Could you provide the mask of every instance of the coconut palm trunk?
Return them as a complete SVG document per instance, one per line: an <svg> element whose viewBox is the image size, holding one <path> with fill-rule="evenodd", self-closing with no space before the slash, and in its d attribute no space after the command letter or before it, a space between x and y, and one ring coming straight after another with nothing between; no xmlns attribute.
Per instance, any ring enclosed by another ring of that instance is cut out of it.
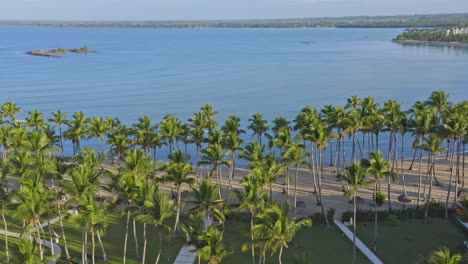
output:
<svg viewBox="0 0 468 264"><path fill-rule="evenodd" d="M322 155L323 151L321 148L319 152L320 160L320 172L318 188L320 200L320 202L322 213L324 217L327 228L330 227L329 220L326 214L326 213L322 197L321 184L321 179L323 176L323 160Z"/></svg>
<svg viewBox="0 0 468 264"><path fill-rule="evenodd" d="M435 164L435 155L431 155L432 165L432 169L430 172L429 189L428 196L428 200L426 201L425 218L425 222L428 223L429 223L429 208L431 200L432 188L433 182L433 178L435 174L434 166Z"/></svg>
<svg viewBox="0 0 468 264"><path fill-rule="evenodd" d="M159 235L159 248L157 256L155 263L156 264L158 264L159 263L162 250L163 239L162 238L162 230L160 230ZM199 261L200 263L200 259L199 257Z"/></svg>
<svg viewBox="0 0 468 264"><path fill-rule="evenodd" d="M51 246L50 248L51 250L51 256L55 255L53 244L53 237L51 225L49 219L47 219L47 223L49 236L49 242Z"/></svg>
<svg viewBox="0 0 468 264"><path fill-rule="evenodd" d="M321 198L319 198L319 195L317 189L318 189L317 186L316 172L315 161L314 163L315 158L312 141L310 144L311 163L312 167L311 168L311 172L313 179L314 188L314 192L317 203L317 205L321 203ZM320 175L319 176L320 178Z"/></svg>
<svg viewBox="0 0 468 264"><path fill-rule="evenodd" d="M294 189L295 187L294 194L294 214L296 214L297 204L297 188L298 174L298 170L299 166L300 165L296 164L295 169L295 185Z"/></svg>
<svg viewBox="0 0 468 264"><path fill-rule="evenodd" d="M355 263L356 255L356 215L357 209L356 198L356 194L354 194L353 199L353 257L352 262L353 264Z"/></svg>
<svg viewBox="0 0 468 264"><path fill-rule="evenodd" d="M255 215L256 214L252 213L250 222L251 228L251 248L252 264L255 264L255 256L254 239L254 219Z"/></svg>
<svg viewBox="0 0 468 264"><path fill-rule="evenodd" d="M181 203L181 186L177 186L177 209L175 222L174 229L174 233L177 230L179 230L179 221L180 217Z"/></svg>
<svg viewBox="0 0 468 264"><path fill-rule="evenodd" d="M450 149L452 150L448 149L450 158L449 167L450 171L449 182L446 199L445 206L445 218L447 221L448 217L448 205L450 197L451 189L452 185L453 171L453 162L454 152L454 148ZM455 195L456 197L456 192Z"/></svg>
<svg viewBox="0 0 468 264"><path fill-rule="evenodd" d="M3 219L5 234L4 232L5 242L6 258L7 263L9 263L9 255L8 238L8 228L6 219L2 209L2 219Z"/></svg>
<svg viewBox="0 0 468 264"><path fill-rule="evenodd" d="M96 233L98 240L99 243L101 248L102 254L102 259L103 261L107 261L108 260L107 255L106 253L101 239L100 233L99 231L97 232Z"/></svg>
<svg viewBox="0 0 468 264"><path fill-rule="evenodd" d="M36 228L35 226L38 241L39 245L40 253L40 258L42 262L44 259L44 253L43 242L41 238L40 231L40 224L37 224L36 222Z"/></svg>
<svg viewBox="0 0 468 264"><path fill-rule="evenodd" d="M461 137L454 142L457 142L457 156L456 175L456 180L455 187L454 198L453 207L455 207L457 200L458 194L458 190L460 179L459 166L460 154L461 146L460 148L461 142ZM452 154L452 160L453 158L453 152Z"/></svg>
<svg viewBox="0 0 468 264"><path fill-rule="evenodd" d="M280 248L278 259L279 260L279 264L282 264L282 259L283 247L285 246L281 245Z"/></svg>
<svg viewBox="0 0 468 264"><path fill-rule="evenodd" d="M94 227L91 228L91 232L92 248L92 264L95 264L95 242Z"/></svg>
<svg viewBox="0 0 468 264"><path fill-rule="evenodd" d="M418 175L419 179L418 192L417 203L416 207L419 208L421 194L422 178L422 160L423 150L421 147L420 152L419 160Z"/></svg>
<svg viewBox="0 0 468 264"><path fill-rule="evenodd" d="M146 257L147 241L147 236L146 223L147 222L143 223L143 234L144 242L143 247L142 260L142 264L145 264L146 262Z"/></svg>
<svg viewBox="0 0 468 264"><path fill-rule="evenodd" d="M139 253L139 249L138 242L136 226L136 220L134 216L133 219L133 235L135 246L135 250L136 254L135 254L137 259L140 259L141 257Z"/></svg>
<svg viewBox="0 0 468 264"><path fill-rule="evenodd" d="M128 239L129 227L130 217L130 213L129 208L126 209L128 210L127 213L126 227L125 234L124 245L123 254L123 258L122 263L125 264L126 262L127 245Z"/></svg>
<svg viewBox="0 0 468 264"><path fill-rule="evenodd" d="M378 220L377 203L377 178L376 176L376 181L374 184L374 222L374 251L378 250L377 249L377 244L378 226Z"/></svg>

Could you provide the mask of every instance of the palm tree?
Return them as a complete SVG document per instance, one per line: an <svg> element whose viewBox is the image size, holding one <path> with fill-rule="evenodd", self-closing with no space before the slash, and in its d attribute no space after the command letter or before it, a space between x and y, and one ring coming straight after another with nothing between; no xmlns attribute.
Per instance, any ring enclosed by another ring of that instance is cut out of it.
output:
<svg viewBox="0 0 468 264"><path fill-rule="evenodd" d="M39 130L44 126L47 124L44 118L44 114L35 109L29 112L29 117L26 118L26 122L29 127L33 127L35 130Z"/></svg>
<svg viewBox="0 0 468 264"><path fill-rule="evenodd" d="M65 138L69 139L72 141L73 145L73 155L74 155L79 152L80 148L80 141L87 135L88 118L86 118L83 112L75 112L72 117L74 118L70 120L67 123L68 129L64 134Z"/></svg>
<svg viewBox="0 0 468 264"><path fill-rule="evenodd" d="M200 112L204 119L203 125L204 123L204 128L208 130L208 131L210 134L212 130L216 128L217 124L217 123L214 119L215 116L218 115L218 112L214 110L213 106L209 104L205 104L202 108L201 106Z"/></svg>
<svg viewBox="0 0 468 264"><path fill-rule="evenodd" d="M8 192L6 176L7 176L9 168L7 164L3 158L1 161L0 159L0 210L4 226L5 246L6 259L7 263L10 261L9 255L8 236L8 225L5 217L5 213L7 205L11 203L10 195Z"/></svg>
<svg viewBox="0 0 468 264"><path fill-rule="evenodd" d="M432 91L431 95L427 101L425 101L426 104L435 108L437 112L437 118L439 118L442 112L448 111L448 110L451 105L451 104L448 100L450 96L450 95L441 90L438 90L433 92Z"/></svg>
<svg viewBox="0 0 468 264"><path fill-rule="evenodd" d="M104 140L104 135L108 132L108 128L105 121L100 117L92 118L89 122L88 133L90 137L96 137L98 141L98 154L101 153L101 141Z"/></svg>
<svg viewBox="0 0 468 264"><path fill-rule="evenodd" d="M223 243L223 231L218 230L218 228L213 224L208 227L208 229L197 239L205 245L200 249L200 254L202 259L206 261L209 264L216 264L221 263L222 260L228 253Z"/></svg>
<svg viewBox="0 0 468 264"><path fill-rule="evenodd" d="M174 202L168 198L167 194L159 192L155 184L150 184L145 193L144 205L143 208L144 208L143 213L138 216L137 215L137 219L145 224L149 224L154 226L158 229L159 237L159 248L155 264L159 263L160 258L162 250L163 240L162 240L164 231L171 232L171 227L167 223L168 218L173 217L173 212ZM146 253L146 235L144 235L145 240L142 259L142 263L145 263Z"/></svg>
<svg viewBox="0 0 468 264"><path fill-rule="evenodd" d="M174 145L182 132L183 132L182 128L182 124L181 120L177 117L170 115L166 115L160 125L160 131L163 136L167 141L169 146L170 153L172 153L173 149L174 149Z"/></svg>
<svg viewBox="0 0 468 264"><path fill-rule="evenodd" d="M250 123L248 127L252 132L252 136L256 136L258 141L261 146L262 144L262 136L267 135L265 136L270 136L267 132L269 128L268 123L268 121L264 119L262 114L260 113L256 113L248 120Z"/></svg>
<svg viewBox="0 0 468 264"><path fill-rule="evenodd" d="M282 208L278 203L273 203L259 214L256 218L260 221L254 225L254 233L257 240L263 242L267 248L271 249L273 255L279 248L278 262L282 264L282 259L283 249L288 247L288 245L292 240L297 232L303 227L311 227L312 223L312 219L306 218L299 220L295 218L289 219L288 215L289 211L289 204L287 201Z"/></svg>
<svg viewBox="0 0 468 264"><path fill-rule="evenodd" d="M151 122L151 118L149 116L145 115L144 116L139 118L137 123L133 125L134 134L135 138L137 144L141 146L146 154L152 144L152 140L155 134L158 134L155 132L158 126L156 124L152 124Z"/></svg>
<svg viewBox="0 0 468 264"><path fill-rule="evenodd" d="M356 221L357 203L356 199L358 191L373 182L366 179L367 173L362 163L353 162L347 167L346 167L344 175L342 176L344 181L349 185L348 189L345 193L345 196L353 199L353 259L352 263L355 264L356 252Z"/></svg>
<svg viewBox="0 0 468 264"><path fill-rule="evenodd" d="M15 116L19 113L21 112L21 108L17 107L16 103L11 101L7 101L2 105L1 110L2 115L10 118L10 126L13 126L16 122Z"/></svg>
<svg viewBox="0 0 468 264"><path fill-rule="evenodd" d="M283 157L287 162L289 166L294 165L295 167L295 177L294 198L294 212L296 211L297 203L297 187L299 168L300 165L307 165L307 162L305 160L307 156L307 153L303 145L296 144L292 144L285 153ZM289 179L287 184L289 190Z"/></svg>
<svg viewBox="0 0 468 264"><path fill-rule="evenodd" d="M115 179L115 188L120 194L121 199L126 202L126 206L124 210L126 213L126 229L124 242L123 261L125 264L126 260L126 254L128 238L128 232L131 213L133 215L132 219L133 225L133 235L136 255L137 259L140 259L139 249L136 228L136 220L134 212L138 210L138 205L143 203L144 197L144 188L148 185L148 180L154 173L155 168L150 157L146 157L142 149L135 149L133 150L127 150L125 157L125 167L120 168L119 173Z"/></svg>
<svg viewBox="0 0 468 264"><path fill-rule="evenodd" d="M101 232L105 231L108 225L108 211L110 204L106 199L99 203L95 200L94 194L89 194L84 196L80 197L78 205L78 214L71 214L70 219L81 227L83 231L83 242L82 246L83 254L83 261L87 262L86 258L87 254L87 233L89 229L91 236L92 245L91 252L91 260L93 264L95 264L95 235ZM101 242L101 247L103 251L104 258L107 258L104 249ZM99 240L100 242L101 240L98 234Z"/></svg>
<svg viewBox="0 0 468 264"><path fill-rule="evenodd" d="M233 196L238 198L241 203L238 209L246 209L251 213L250 230L251 236L250 245L252 257L252 263L255 264L254 235L254 230L255 218L258 212L264 207L268 200L268 196L265 192L261 192L261 188L256 179L255 174L251 174L245 178L242 183L243 190L235 190L232 194Z"/></svg>
<svg viewBox="0 0 468 264"><path fill-rule="evenodd" d="M229 177L228 188L228 203L231 193L232 183L233 177L234 179L234 174L236 167L236 155L238 151L242 149L243 140L240 138L238 132L234 131L235 132L230 132L224 135L222 141L223 147L227 149L230 154L230 159L229 163L230 167Z"/></svg>
<svg viewBox="0 0 468 264"><path fill-rule="evenodd" d="M130 143L128 137L130 133L130 131L126 125L118 125L115 129L114 128L110 134L109 134L107 143L111 146L111 152L117 155L118 164L119 164L123 157L122 158L124 152L129 149L129 145Z"/></svg>
<svg viewBox="0 0 468 264"><path fill-rule="evenodd" d="M366 174L370 175L374 175L374 191L373 195L374 201L374 215L375 213L374 222L374 250L377 250L377 229L378 222L377 199L377 195L380 191L380 181L383 177L394 178L396 177L396 173L390 171L389 169L390 165L390 161L384 159L381 152L377 150L377 153L373 152L370 153L370 160L363 160L362 162L365 167L367 167Z"/></svg>
<svg viewBox="0 0 468 264"><path fill-rule="evenodd" d="M433 253L434 254L430 257L429 262L431 264L459 264L463 262L462 256L459 254L454 254L452 255L449 249L445 247L443 247Z"/></svg>
<svg viewBox="0 0 468 264"><path fill-rule="evenodd" d="M61 152L63 157L64 152L63 143L63 139L62 126L66 124L67 122L67 118L66 120L67 114L68 113L63 113L59 110L52 113L53 118L48 119L49 122L53 123L53 128L58 128L59 130L59 140Z"/></svg>
<svg viewBox="0 0 468 264"><path fill-rule="evenodd" d="M431 169L428 170L428 177L430 177L430 182L428 195L428 199L426 203L425 216L425 222L429 224L429 208L431 201L432 187L433 183L433 179L435 176L435 155L444 151L445 151L445 147L441 146L442 142L441 138L440 138L435 134L430 134L429 137L424 138L424 143L422 147L427 151L430 153L431 163Z"/></svg>
<svg viewBox="0 0 468 264"><path fill-rule="evenodd" d="M41 177L37 176L33 178L25 178L21 180L22 189L18 192L14 191L13 195L15 203L15 207L14 214L15 218L26 223L24 230L28 231L36 231L38 242L39 240L40 259L44 261L44 246L40 231L43 231L41 224L42 219L46 216L50 209L48 205L52 202L53 198L51 193L45 186Z"/></svg>
<svg viewBox="0 0 468 264"><path fill-rule="evenodd" d="M55 255L42 258L40 256L40 252L38 252L38 249L36 241L26 238L21 238L19 241L18 246L20 257L19 262L25 264L47 264L52 262L60 257L61 256Z"/></svg>
<svg viewBox="0 0 468 264"><path fill-rule="evenodd" d="M195 180L189 176L194 175L194 171L190 163L180 162L169 164L168 163L167 174L161 179L166 182L171 182L175 185L177 192L177 210L175 222L173 231L179 230L179 222L181 206L181 190L183 184L188 184L190 187L194 184ZM176 150L176 152L181 152L180 150Z"/></svg>
<svg viewBox="0 0 468 264"><path fill-rule="evenodd" d="M192 195L193 199L187 202L195 206L191 210L191 211L200 213L204 217L206 217L208 225L211 225L211 212L214 217L220 221L224 222L225 217L221 209L224 206L225 202L224 200L217 197L217 194L219 186L212 186L210 179L203 179L198 189L192 187Z"/></svg>
<svg viewBox="0 0 468 264"><path fill-rule="evenodd" d="M323 151L327 148L329 140L333 135L330 128L326 127L326 126L322 121L316 124L314 131L312 131L313 135L312 137L318 150L319 148L319 155L317 164L320 172L318 179L318 191L320 199L320 203L322 211L322 213L325 217L325 222L327 227L329 227L329 222L326 216L326 211L323 203L322 194L322 190L321 186L322 184L321 179L324 178L323 169Z"/></svg>
<svg viewBox="0 0 468 264"><path fill-rule="evenodd" d="M211 165L212 167L208 176L210 179L216 170L217 174L218 184L221 187L218 189L219 193L219 198L222 198L221 190L222 182L222 166L230 167L230 163L226 160L229 155L229 151L225 152L220 144L211 144L206 148L202 150L203 155L201 159L197 165Z"/></svg>

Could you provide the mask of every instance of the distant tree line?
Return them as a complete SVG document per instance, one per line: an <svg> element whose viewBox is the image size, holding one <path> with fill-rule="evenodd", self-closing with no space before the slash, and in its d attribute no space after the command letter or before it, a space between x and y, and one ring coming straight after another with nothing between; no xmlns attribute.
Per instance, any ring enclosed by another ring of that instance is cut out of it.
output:
<svg viewBox="0 0 468 264"><path fill-rule="evenodd" d="M449 27L457 25L461 23L468 23L468 13L463 14L443 14L421 15L393 16L372 16L323 18L303 18L281 19L234 20L209 20L191 21L187 20L171 21L18 21L6 20L0 21L0 25L31 26L96 27L132 27L165 28L269 28L299 28L303 27L307 28L320 27L356 28L365 27L377 27L381 28L390 27Z"/></svg>

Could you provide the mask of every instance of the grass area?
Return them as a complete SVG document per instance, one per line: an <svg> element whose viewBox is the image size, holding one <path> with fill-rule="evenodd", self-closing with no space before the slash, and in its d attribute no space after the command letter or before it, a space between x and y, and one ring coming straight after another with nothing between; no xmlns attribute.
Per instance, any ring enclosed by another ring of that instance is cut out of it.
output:
<svg viewBox="0 0 468 264"><path fill-rule="evenodd" d="M387 221L378 223L378 249L376 253L379 258L385 263L421 263L434 251L444 246L448 247L453 252L463 253L463 241L468 239L463 232L450 221L446 221L438 218L433 218L431 224L425 224L421 219L408 220L396 225ZM373 248L374 222L358 223L357 236L371 249Z"/></svg>
<svg viewBox="0 0 468 264"><path fill-rule="evenodd" d="M352 259L353 244L341 232L334 227L329 229L319 226L314 226L311 228L303 228L297 234L294 240L295 245L290 247L284 251L283 258L283 263L293 263L296 256L302 255L306 254L308 260L312 263L350 263ZM222 262L228 264L251 263L251 257L250 252L241 252L241 245L248 240L249 223L241 222L228 222L225 226L225 245L231 250L231 254L225 258ZM358 250L356 263L370 263ZM273 256L268 256L267 263L278 263L278 253Z"/></svg>
<svg viewBox="0 0 468 264"><path fill-rule="evenodd" d="M108 262L98 261L96 263L122 263L123 249L125 233L125 219L118 216L110 216L110 224L105 235L102 239L109 260ZM81 230L73 225L70 221L66 220L64 222L65 233L67 237L67 242L70 253L73 258L81 257L82 235ZM163 245L161 259L160 263L173 263L183 244L183 239L179 237L166 237L163 241ZM146 261L148 263L154 263L159 249L159 232L152 227L148 226L147 231L148 243ZM132 228L132 223L130 223L127 251L127 263L132 264L141 263L141 260L136 259ZM143 225L137 222L137 229L139 250L141 255L143 247ZM100 259L102 255L97 238L96 239L96 260ZM61 234L59 222L52 226L57 234ZM62 239L59 244L62 248L62 255L65 256L63 241ZM88 244L91 248L91 240L89 232L88 235ZM91 249L90 247L87 254L91 255Z"/></svg>

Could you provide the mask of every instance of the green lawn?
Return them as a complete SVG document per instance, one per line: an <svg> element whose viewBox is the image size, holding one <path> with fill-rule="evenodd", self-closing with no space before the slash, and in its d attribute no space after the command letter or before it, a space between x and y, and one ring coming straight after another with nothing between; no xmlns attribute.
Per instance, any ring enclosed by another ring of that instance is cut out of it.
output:
<svg viewBox="0 0 468 264"><path fill-rule="evenodd" d="M111 216L110 223L106 235L102 238L109 262L97 261L97 263L122 263L123 249L123 243L125 235L125 219L117 216ZM64 223L68 246L72 257L76 258L81 256L81 245L82 238L80 230L68 221L65 221ZM163 240L162 254L160 263L173 263L183 244L183 239L170 237ZM159 232L153 228L148 226L147 230L148 242L146 261L148 263L154 263L159 249ZM135 256L135 245L133 240L132 223L130 223L130 229L127 250L127 263L132 264L141 263L141 260L137 260ZM143 247L142 224L137 223L137 231L139 242L139 250L141 255ZM96 237L96 260L102 256L100 248ZM61 234L59 223L57 223L52 226L57 233ZM62 256L65 256L63 242L59 241L62 248ZM91 246L91 239L88 233L88 245ZM89 249L87 254L91 255L91 249Z"/></svg>
<svg viewBox="0 0 468 264"><path fill-rule="evenodd" d="M329 229L319 226L314 226L311 228L303 228L297 234L294 240L295 245L285 250L283 257L283 263L294 263L296 255L306 254L311 263L351 263L353 246L351 242L338 230L334 227ZM241 245L248 240L249 223L239 222L228 222L225 226L225 244L231 250L231 254L222 261L222 263L232 264L247 263L251 263L251 257L250 252L241 252ZM370 263L358 250L357 255L357 263ZM267 263L277 263L278 253L273 256L268 256Z"/></svg>
<svg viewBox="0 0 468 264"><path fill-rule="evenodd" d="M468 240L464 233L457 227L452 222L437 218L433 218L431 224L425 224L422 220L418 219L406 221L396 225L386 222L380 222L378 225L378 249L376 253L379 258L386 264L398 263L420 263L434 251L443 246L447 247L453 252L463 253L463 241ZM357 236L371 249L373 248L374 222L358 223Z"/></svg>

